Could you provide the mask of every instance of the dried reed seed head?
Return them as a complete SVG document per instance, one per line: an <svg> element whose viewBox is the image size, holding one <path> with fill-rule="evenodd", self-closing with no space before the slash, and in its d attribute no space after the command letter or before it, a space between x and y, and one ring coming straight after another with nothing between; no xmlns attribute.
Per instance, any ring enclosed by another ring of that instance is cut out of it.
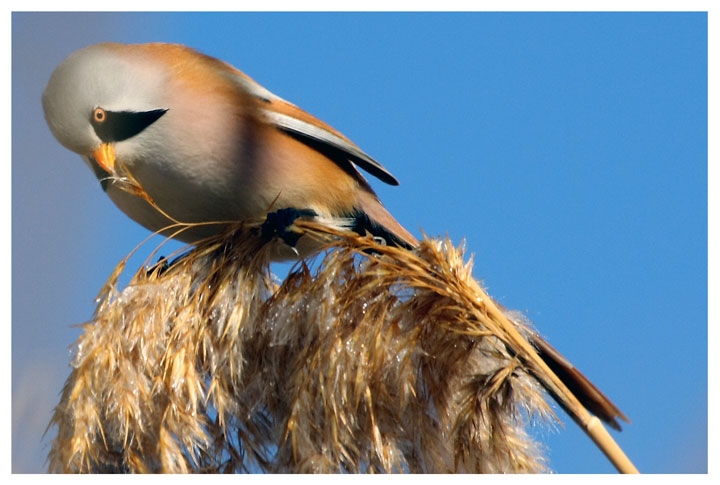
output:
<svg viewBox="0 0 720 485"><path fill-rule="evenodd" d="M276 285L268 267L272 248L258 240L254 227L240 227L198 245L168 267L139 270L125 289L117 288L118 270L103 290L94 318L77 342L72 371L51 422L58 430L49 458L51 471L214 472L237 471L306 472L392 472L534 472L546 470L540 449L525 431L530 422L550 415L542 392L503 328L509 320L500 321L483 306L490 298L471 284L471 263L448 241L424 239L415 252L379 245L373 239L344 234L304 220L295 222L298 229L327 242L327 249L312 259L298 262L284 283ZM512 323L523 335L531 331L522 321Z"/></svg>

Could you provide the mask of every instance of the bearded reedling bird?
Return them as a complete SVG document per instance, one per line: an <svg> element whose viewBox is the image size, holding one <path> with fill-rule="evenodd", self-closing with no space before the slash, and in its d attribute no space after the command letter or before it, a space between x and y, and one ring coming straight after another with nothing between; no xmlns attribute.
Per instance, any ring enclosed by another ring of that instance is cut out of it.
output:
<svg viewBox="0 0 720 485"><path fill-rule="evenodd" d="M270 92L232 66L184 46L158 43L131 45L104 43L83 48L70 56L54 71L43 96L44 115L54 135L66 148L80 154L95 172L109 196L127 215L151 231L161 230L174 223L145 201L125 191L110 180L120 162L161 209L174 220L186 223L228 222L264 219L267 214L282 209L300 209L299 215L314 215L321 221L361 233L368 232L394 245L413 247L418 241L388 213L356 166L395 186L399 182L382 166L335 129ZM193 226L176 237L190 244L220 231L222 224ZM298 241L301 255L311 248L303 248L304 241Z"/></svg>
<svg viewBox="0 0 720 485"><path fill-rule="evenodd" d="M81 155L100 180L105 191L121 210L151 231L159 231L176 221L196 223L263 220L271 213L289 211L290 217L313 217L325 223L364 234L369 233L392 245L412 249L419 242L389 214L358 170L358 166L388 184L397 185L397 180L381 165L339 132L292 104L271 93L234 67L184 46L160 43L129 45L106 43L83 48L66 59L52 74L42 99L46 120L55 137L65 147ZM538 336L532 342L545 362L565 383L585 407L614 428L621 429L616 418L628 420L621 411L563 357ZM115 184L119 164L126 168L168 218L149 203ZM220 232L223 224L202 224L174 236L189 244ZM284 239L295 246L287 255L310 253L315 247L300 240Z"/></svg>

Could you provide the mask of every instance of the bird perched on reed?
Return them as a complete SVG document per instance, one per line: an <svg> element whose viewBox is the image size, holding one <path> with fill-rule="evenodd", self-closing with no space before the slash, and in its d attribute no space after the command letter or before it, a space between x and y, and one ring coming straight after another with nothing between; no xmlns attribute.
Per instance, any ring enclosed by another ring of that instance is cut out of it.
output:
<svg viewBox="0 0 720 485"><path fill-rule="evenodd" d="M42 98L46 121L59 143L80 155L95 173L105 191L122 211L148 229L193 244L217 235L233 223L262 223L261 236L275 244L271 260L315 254L324 244L304 232L291 229L295 221L307 220L334 230L373 236L377 242L407 250L417 248L420 242L385 209L359 168L391 185L398 183L389 171L337 130L271 92L231 65L181 45L159 43L130 45L107 43L88 46L72 54L53 72ZM620 428L618 419L627 420L624 414L585 377L542 338L531 332L526 335L535 352L586 408L616 430ZM564 408L567 404L554 387L547 388Z"/></svg>

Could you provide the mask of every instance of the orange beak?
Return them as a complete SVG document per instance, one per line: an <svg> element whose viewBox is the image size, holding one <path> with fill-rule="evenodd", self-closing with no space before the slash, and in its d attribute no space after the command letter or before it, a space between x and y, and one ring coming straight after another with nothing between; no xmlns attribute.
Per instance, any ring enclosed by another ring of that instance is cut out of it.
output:
<svg viewBox="0 0 720 485"><path fill-rule="evenodd" d="M97 149L91 154L99 166L109 174L114 174L115 154L113 145L109 143L104 143Z"/></svg>

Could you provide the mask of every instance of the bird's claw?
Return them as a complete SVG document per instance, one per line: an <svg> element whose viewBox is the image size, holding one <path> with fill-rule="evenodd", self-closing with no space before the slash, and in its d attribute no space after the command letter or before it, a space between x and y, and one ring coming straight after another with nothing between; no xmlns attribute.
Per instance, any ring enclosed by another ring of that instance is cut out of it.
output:
<svg viewBox="0 0 720 485"><path fill-rule="evenodd" d="M299 232L292 230L291 227L297 218L306 217L315 217L318 215L313 209L306 209L284 208L268 214L265 221L262 226L261 233L264 240L269 241L275 238L281 238L290 248L295 248L298 241L301 236Z"/></svg>

